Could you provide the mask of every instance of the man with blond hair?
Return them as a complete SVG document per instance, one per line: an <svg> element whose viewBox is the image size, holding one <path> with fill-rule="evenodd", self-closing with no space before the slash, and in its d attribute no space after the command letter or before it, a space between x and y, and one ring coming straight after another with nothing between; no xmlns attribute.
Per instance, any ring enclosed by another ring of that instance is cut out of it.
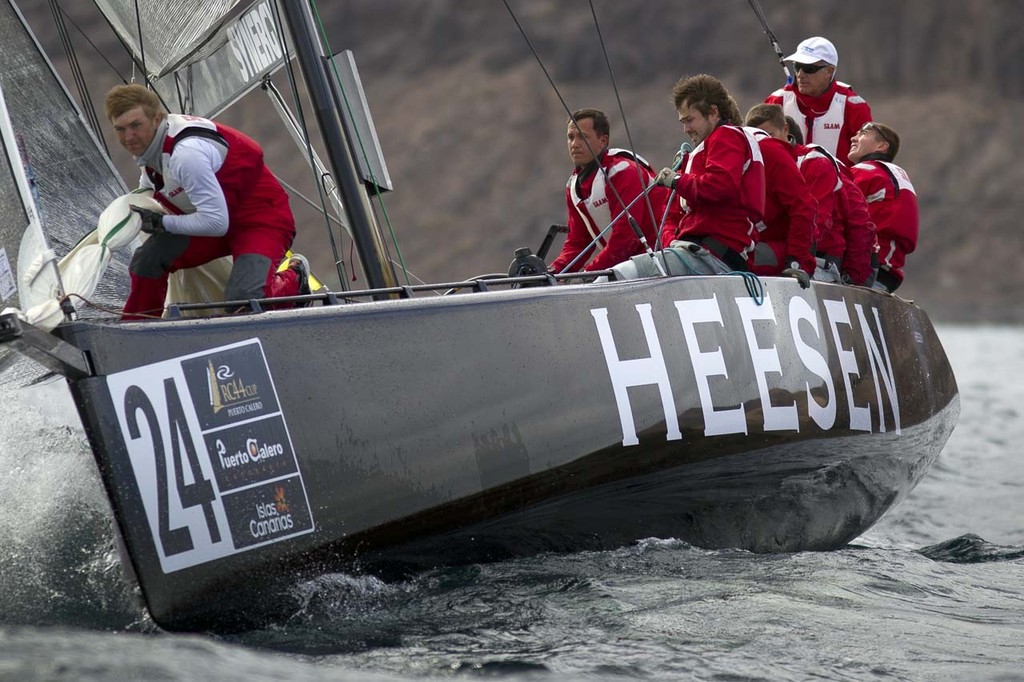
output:
<svg viewBox="0 0 1024 682"><path fill-rule="evenodd" d="M134 252L130 265L131 288L121 319L144 319L162 314L170 272L203 265L223 256L233 256L233 265L225 290L225 300L234 301L308 293L308 263L297 255L283 273L275 273L295 237L294 221L285 192L264 163L262 150L256 142L233 128L198 117L166 113L156 95L139 84L115 86L106 96L105 112L122 147L132 154L142 171L139 187L153 190L153 196L165 209L167 214L133 207L142 217L142 230L151 236Z"/></svg>

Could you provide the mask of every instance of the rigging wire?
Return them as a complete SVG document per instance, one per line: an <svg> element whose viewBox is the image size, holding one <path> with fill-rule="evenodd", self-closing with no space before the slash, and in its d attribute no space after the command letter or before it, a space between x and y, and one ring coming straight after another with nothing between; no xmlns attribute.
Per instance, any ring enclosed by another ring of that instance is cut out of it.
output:
<svg viewBox="0 0 1024 682"><path fill-rule="evenodd" d="M147 88L150 87L150 83L146 66L145 59L144 43L141 24L141 15L139 7L139 0L134 0L139 46L140 57L141 63L141 67L145 84Z"/></svg>
<svg viewBox="0 0 1024 682"><path fill-rule="evenodd" d="M91 98L88 87L81 69L71 38L64 21L64 12L56 0L49 0L50 10L76 86L82 103L82 109L93 132L94 137L98 140L103 147L104 152L109 156L109 149L106 144Z"/></svg>
<svg viewBox="0 0 1024 682"><path fill-rule="evenodd" d="M759 0L748 0L748 3L754 12L762 26L763 30L778 58L786 77L786 84L790 86L793 82L793 76L786 64L784 55L774 34L768 24Z"/></svg>
<svg viewBox="0 0 1024 682"><path fill-rule="evenodd" d="M95 44L69 14L58 4L57 6L60 10L65 20L69 22L77 30L79 34L90 46L93 50L108 66L118 77L124 83L128 82L124 75L120 71ZM130 51L118 34L108 22L108 25L111 29L128 54L130 58L134 59Z"/></svg>
<svg viewBox="0 0 1024 682"><path fill-rule="evenodd" d="M131 47L105 15L101 12L100 14L116 39L121 45L132 64L132 74L129 80L105 55L71 17L65 13L65 16L88 43L93 50L99 55L112 71L116 74L124 85L134 81L134 72L137 65L145 72L144 64L136 58ZM160 100L165 109L171 111L160 92L152 89L154 93Z"/></svg>
<svg viewBox="0 0 1024 682"><path fill-rule="evenodd" d="M588 150L596 160L597 155L573 118L572 112L532 43L507 0L502 1L516 26L530 50L567 114L569 119L580 133ZM607 232L612 224L608 224L599 234L579 255L564 268L560 274L564 273L586 254L590 252L598 239ZM605 176L606 186L611 189L620 205L627 206L614 184L607 182L607 171L598 163L598 167Z"/></svg>
<svg viewBox="0 0 1024 682"><path fill-rule="evenodd" d="M405 264L394 230L386 209L378 183L373 173L372 166L369 161L367 152L359 131L355 128L354 133L366 167L370 171L372 188L371 195L381 210L400 263L402 271L405 273L407 285L411 285L408 269ZM321 39L329 54L333 54L327 35L326 30L315 0L310 0L310 6L321 34ZM331 64L336 86L341 94L350 120L354 120L351 105L337 69L336 63L331 59ZM395 262L388 251L386 255L389 261ZM387 244L385 243L385 249L387 252Z"/></svg>
<svg viewBox="0 0 1024 682"><path fill-rule="evenodd" d="M299 122L306 144L307 162L311 168L315 168L314 155L307 122L299 93L292 60L285 59L284 69L287 76ZM343 289L347 286L347 276L344 272L343 262L328 215L326 199L321 181L316 183L322 213L324 214L328 237L335 263L337 273ZM275 24L281 53L285 55L289 54L283 30L284 25L280 8L277 3L271 3L273 7Z"/></svg>
<svg viewBox="0 0 1024 682"><path fill-rule="evenodd" d="M593 2L590 0L589 4L602 51L611 81L612 87L623 123L629 145L631 150L637 149L632 138L625 110L623 105L606 46ZM649 194L646 190L643 194L648 214L655 225L656 217L650 199ZM637 163L636 170L641 187L645 185L642 171Z"/></svg>
<svg viewBox="0 0 1024 682"><path fill-rule="evenodd" d="M324 215L327 221L342 229L347 229L344 223L339 220L335 217L327 213L310 198L306 196L297 188L281 178L275 175L275 177L282 186L292 195L300 200L313 210L318 212ZM403 263L391 260L392 264L403 268L409 277L415 280L420 284L427 284L427 282L411 271L405 268Z"/></svg>

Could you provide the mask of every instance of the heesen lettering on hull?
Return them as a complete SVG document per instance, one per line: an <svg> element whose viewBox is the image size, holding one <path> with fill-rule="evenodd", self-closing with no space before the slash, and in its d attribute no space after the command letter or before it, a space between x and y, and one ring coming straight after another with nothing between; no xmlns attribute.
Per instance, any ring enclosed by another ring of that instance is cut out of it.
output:
<svg viewBox="0 0 1024 682"><path fill-rule="evenodd" d="M725 329L718 299L674 301L678 326L686 341L687 359L693 368L704 421L704 436L749 433L748 412L742 403L732 408L716 409L711 384L713 377L729 378L738 371L727 366L721 346L702 351L697 340L697 325L709 325L720 339L741 334L749 351L747 371L755 374L764 431L800 431L800 418L796 401L781 405L772 404L771 391L791 382L794 374L807 388L802 407L820 430L828 431L837 424L837 391L825 354L838 358L847 404L845 426L853 430L872 431L872 406L878 431L886 432L885 413L888 409L893 430L900 434L899 398L888 347L876 308L853 303L852 312L845 300L823 300L827 318L824 325L807 301L798 297L790 298L782 320L776 319L770 296L759 306L748 295L732 300L742 324L741 329ZM664 410L668 441L682 438L667 363L649 304L638 304L635 310L650 352L649 357L623 360L618 357L606 308L590 310L599 334L622 425L624 446L639 444L627 389L647 385L657 386ZM858 364L854 346L858 346L867 359L876 398L874 404L856 405L853 387L860 382L863 369ZM783 370L780 360L780 345L794 348L801 365ZM761 345L757 333L757 325L766 326L770 344ZM779 375L780 380L772 383L772 374Z"/></svg>

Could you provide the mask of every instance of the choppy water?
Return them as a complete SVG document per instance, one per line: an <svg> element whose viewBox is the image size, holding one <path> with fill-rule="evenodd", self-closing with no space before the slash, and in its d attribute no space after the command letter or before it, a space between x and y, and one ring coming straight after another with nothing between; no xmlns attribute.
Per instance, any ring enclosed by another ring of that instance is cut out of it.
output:
<svg viewBox="0 0 1024 682"><path fill-rule="evenodd" d="M942 327L939 332L956 371L962 399L962 418L939 461L909 498L849 548L834 552L769 555L695 549L674 540L651 540L617 551L543 557L430 572L404 583L384 583L372 577L336 574L294 587L305 606L275 627L231 637L168 635L153 628L121 572L112 540L112 519L80 427L57 384L50 396L0 388L4 416L0 429L0 678L94 680L379 680L466 678L538 679L783 680L830 679L985 680L1024 679L1024 463L1018 443L1024 442L1024 328Z"/></svg>

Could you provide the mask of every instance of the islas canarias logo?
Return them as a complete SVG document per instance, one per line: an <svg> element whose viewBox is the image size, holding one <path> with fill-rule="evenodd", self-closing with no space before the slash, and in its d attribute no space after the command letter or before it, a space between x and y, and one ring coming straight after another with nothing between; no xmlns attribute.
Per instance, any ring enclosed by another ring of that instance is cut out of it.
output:
<svg viewBox="0 0 1024 682"><path fill-rule="evenodd" d="M285 490L283 487L277 487L275 491L274 499L275 508L279 514L283 514L289 512L289 506L286 499Z"/></svg>
<svg viewBox="0 0 1024 682"><path fill-rule="evenodd" d="M229 365L225 364L215 367L210 359L207 368L210 406L215 414L227 408L259 400L259 390L255 383L246 384L241 377L236 376L234 371Z"/></svg>

